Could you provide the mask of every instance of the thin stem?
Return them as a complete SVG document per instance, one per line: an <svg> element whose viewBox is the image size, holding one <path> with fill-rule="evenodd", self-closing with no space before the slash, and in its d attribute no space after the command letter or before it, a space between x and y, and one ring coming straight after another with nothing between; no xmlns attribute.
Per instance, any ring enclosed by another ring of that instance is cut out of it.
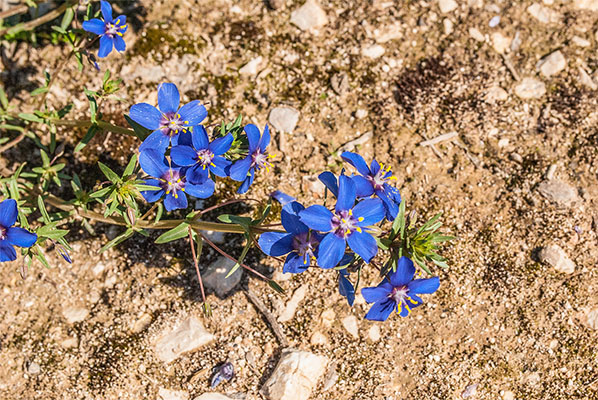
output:
<svg viewBox="0 0 598 400"><path fill-rule="evenodd" d="M60 15L69 7L73 5L70 1L66 1L63 5L36 19L28 22L22 25L18 25L0 30L0 36L1 36L7 33L15 33L23 31L28 31L32 30L41 25L52 20Z"/></svg>
<svg viewBox="0 0 598 400"><path fill-rule="evenodd" d="M14 15L25 13L29 10L29 7L25 5L20 5L22 6L15 7L2 12L0 12L0 19L4 19L10 17Z"/></svg>
<svg viewBox="0 0 598 400"><path fill-rule="evenodd" d="M204 240L205 241L219 253L225 257L236 263L239 261L237 260L225 252L221 249L204 235L201 232L197 232ZM271 280L250 267L242 263L239 265L261 278L267 281Z"/></svg>
<svg viewBox="0 0 598 400"><path fill-rule="evenodd" d="M20 142L25 138L25 134L23 131L18 137L7 143L4 146L0 147L0 153L1 153L16 145Z"/></svg>
<svg viewBox="0 0 598 400"><path fill-rule="evenodd" d="M114 125L102 120L98 120L94 123L90 120L64 120L56 118L49 118L48 121L53 124L59 126L76 127L87 128L94 125L103 130L127 135L137 137L134 130L127 128ZM17 113L10 113L9 115L12 119L21 120L23 119Z"/></svg>
<svg viewBox="0 0 598 400"><path fill-rule="evenodd" d="M217 205L210 207L199 212L196 218L208 212L228 205L246 201L252 201L259 202L259 200L255 199L232 199Z"/></svg>
<svg viewBox="0 0 598 400"><path fill-rule="evenodd" d="M152 206L140 219L141 220L143 220L149 216L157 207L159 203L155 202Z"/></svg>
<svg viewBox="0 0 598 400"><path fill-rule="evenodd" d="M195 249L194 242L192 234L193 232L191 227L189 227L189 237L192 254L194 264L199 283L201 291L202 299L202 300L205 305L206 299L203 283L202 281L201 274L199 270L198 261ZM202 240L204 239L199 239Z"/></svg>

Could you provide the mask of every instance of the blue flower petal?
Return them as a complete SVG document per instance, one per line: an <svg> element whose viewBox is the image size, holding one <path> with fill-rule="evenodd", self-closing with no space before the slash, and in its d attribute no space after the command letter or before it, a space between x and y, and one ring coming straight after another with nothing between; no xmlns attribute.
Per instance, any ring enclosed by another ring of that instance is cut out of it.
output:
<svg viewBox="0 0 598 400"><path fill-rule="evenodd" d="M207 116L207 112L206 107L202 105L200 101L195 100L186 104L178 110L181 117L185 122L189 126L194 126L200 124Z"/></svg>
<svg viewBox="0 0 598 400"><path fill-rule="evenodd" d="M171 113L177 111L180 103L180 95L178 90L175 84L171 83L161 83L158 87L158 102L159 108L162 113Z"/></svg>
<svg viewBox="0 0 598 400"><path fill-rule="evenodd" d="M413 263L408 257L402 256L398 261L397 268L395 272L390 272L389 276L391 284L395 287L402 286L408 284L413 278L415 272L415 268Z"/></svg>
<svg viewBox="0 0 598 400"><path fill-rule="evenodd" d="M215 188L215 184L213 180L208 179L200 184L190 183L192 182L187 182L185 186L185 192L190 195L197 198L209 198L214 192Z"/></svg>
<svg viewBox="0 0 598 400"><path fill-rule="evenodd" d="M321 205L313 205L300 212L299 215L301 221L310 228L316 230L324 232L329 232L332 228L331 220L333 215L327 208Z"/></svg>
<svg viewBox="0 0 598 400"><path fill-rule="evenodd" d="M173 140L171 142L173 146L178 145L183 145L191 147L194 147L192 139L192 134L195 130L196 129L188 128L190 129L186 129L182 130L177 136L175 141L173 137ZM198 127L193 127L196 128Z"/></svg>
<svg viewBox="0 0 598 400"><path fill-rule="evenodd" d="M140 103L132 106L130 110L129 116L131 119L147 129L155 130L159 128L162 115L160 111L153 106L147 103Z"/></svg>
<svg viewBox="0 0 598 400"><path fill-rule="evenodd" d="M145 139L142 143L139 148L140 152L142 153L146 151L155 151L164 154L170 142L170 136L166 135L160 130L156 130Z"/></svg>
<svg viewBox="0 0 598 400"><path fill-rule="evenodd" d="M214 165L210 167L210 171L214 173L216 175L220 177L226 177L227 175L226 170L232 163L232 162L226 159L221 156L217 156L212 159L212 162Z"/></svg>
<svg viewBox="0 0 598 400"><path fill-rule="evenodd" d="M326 171L321 173L318 177L319 179L326 187L335 197L338 197L338 187L337 180L335 176L335 175L328 171Z"/></svg>
<svg viewBox="0 0 598 400"><path fill-rule="evenodd" d="M297 202L292 202L288 207L284 208L281 212L281 222L286 231L295 235L306 233L310 230L305 224L301 222L299 215L297 214L305 208L301 204Z"/></svg>
<svg viewBox="0 0 598 400"><path fill-rule="evenodd" d="M234 139L230 133L222 137L218 138L212 141L209 145L209 150L215 155L221 155L225 153L229 150Z"/></svg>
<svg viewBox="0 0 598 400"><path fill-rule="evenodd" d="M103 34L100 38L100 42L99 46L98 55L99 58L105 58L112 50L114 42L114 39Z"/></svg>
<svg viewBox="0 0 598 400"><path fill-rule="evenodd" d="M229 175L231 179L238 181L244 181L246 178L252 163L251 155L241 160L235 162L230 168Z"/></svg>
<svg viewBox="0 0 598 400"><path fill-rule="evenodd" d="M350 248L362 258L368 264L377 253L378 249L377 243L375 239L370 233L362 232L355 231L349 235L347 239Z"/></svg>
<svg viewBox="0 0 598 400"><path fill-rule="evenodd" d="M375 176L380 170L380 165L375 159L371 161L370 168L370 172L372 176Z"/></svg>
<svg viewBox="0 0 598 400"><path fill-rule="evenodd" d="M319 249L317 261L319 266L322 268L327 269L333 268L338 265L344 254L346 246L345 239L342 238L331 232L325 236L319 245Z"/></svg>
<svg viewBox="0 0 598 400"><path fill-rule="evenodd" d="M408 283L407 287L408 287L410 293L421 294L430 294L435 292L439 287L439 277L434 277L426 279L417 279L412 281Z"/></svg>
<svg viewBox="0 0 598 400"><path fill-rule="evenodd" d="M0 241L0 262L14 261L16 258L16 252L14 248L5 240L1 240L3 241Z"/></svg>
<svg viewBox="0 0 598 400"><path fill-rule="evenodd" d="M103 35L105 32L105 22L104 22L99 19L95 18L90 20L82 22L82 28L86 31L99 35Z"/></svg>
<svg viewBox="0 0 598 400"><path fill-rule="evenodd" d="M160 178L167 172L169 168L165 160L163 153L160 153L154 150L147 150L141 152L139 156L139 163L143 171L147 174L153 177Z"/></svg>
<svg viewBox="0 0 598 400"><path fill-rule="evenodd" d="M100 2L101 6L101 12L105 21L107 22L111 22L113 21L112 16L112 8L109 2L107 1L102 1Z"/></svg>
<svg viewBox="0 0 598 400"><path fill-rule="evenodd" d="M248 176L247 177L242 183L238 189L237 192L238 194L242 194L246 193L249 189L254 180L254 169L251 169Z"/></svg>
<svg viewBox="0 0 598 400"><path fill-rule="evenodd" d="M165 193L166 192L162 189L158 190L152 190L142 191L141 193L144 198L146 201L151 203L156 201L160 199ZM160 182L156 179L149 179L145 181L145 185L154 186L160 188L159 184Z"/></svg>
<svg viewBox="0 0 598 400"><path fill-rule="evenodd" d="M198 125L193 128L193 131L191 136L193 144L193 147L197 150L207 149L209 146L209 140L207 132L203 125Z"/></svg>
<svg viewBox="0 0 598 400"><path fill-rule="evenodd" d="M307 270L310 265L310 260L309 256L305 258L301 256L296 252L292 252L287 255L283 268L283 273L301 273Z"/></svg>
<svg viewBox="0 0 598 400"><path fill-rule="evenodd" d="M397 215L399 211L399 205L392 199L388 196L386 190L376 190L377 196L382 200L384 204L385 212L386 216L389 221L393 221ZM389 186L386 183L385 186Z"/></svg>
<svg viewBox="0 0 598 400"><path fill-rule="evenodd" d="M408 316L409 315L412 304L408 306L410 308L408 309L404 304L401 304L396 306L400 308L399 315L404 318Z"/></svg>
<svg viewBox="0 0 598 400"><path fill-rule="evenodd" d="M114 47L118 52L122 52L125 51L126 47L126 44L124 40L121 36L117 35L114 38Z"/></svg>
<svg viewBox="0 0 598 400"><path fill-rule="evenodd" d="M258 242L262 251L266 254L270 256L278 257L287 254L293 250L293 235L291 234L279 232L266 232L261 234Z"/></svg>
<svg viewBox="0 0 598 400"><path fill-rule="evenodd" d="M12 245L23 247L30 247L34 245L37 240L37 235L28 231L25 229L18 227L10 227L7 232L7 241Z"/></svg>
<svg viewBox="0 0 598 400"><path fill-rule="evenodd" d="M359 202L353 209L353 217L358 220L357 225L361 227L370 226L375 224L379 222L384 218L385 214L385 210L382 201L378 199L372 198L374 199L366 199Z"/></svg>
<svg viewBox="0 0 598 400"><path fill-rule="evenodd" d="M270 196L280 203L283 207L284 208L288 206L289 206L289 212L292 212L293 208L292 208L291 204L297 200L293 197L281 191L277 190L270 194Z"/></svg>
<svg viewBox="0 0 598 400"><path fill-rule="evenodd" d="M351 177L355 185L356 189L356 195L358 198L363 197L369 197L374 193L374 189L372 183L361 175L356 175Z"/></svg>
<svg viewBox="0 0 598 400"><path fill-rule="evenodd" d="M198 164L187 170L186 175L187 181L193 184L200 184L206 181L209 177L209 170Z"/></svg>
<svg viewBox="0 0 598 400"><path fill-rule="evenodd" d="M339 188L336 206L335 208L336 212L350 210L354 205L356 197L356 192L355 185L349 176L341 175L339 178Z"/></svg>
<svg viewBox="0 0 598 400"><path fill-rule="evenodd" d="M382 299L387 297L392 292L393 288L389 282L385 280L381 284L376 287L367 287L362 289L361 292L364 298L367 303L372 303L377 302Z"/></svg>
<svg viewBox="0 0 598 400"><path fill-rule="evenodd" d="M366 315L365 319L377 321L385 321L396 308L396 303L390 299L388 299L383 301L375 303L370 309Z"/></svg>
<svg viewBox="0 0 598 400"><path fill-rule="evenodd" d="M258 146L262 153L264 153L266 149L270 142L271 138L268 125L266 124L262 135L259 141Z"/></svg>
<svg viewBox="0 0 598 400"><path fill-rule="evenodd" d="M341 273L339 275L339 292L342 296L346 297L349 305L352 307L355 299L355 292L354 287L351 283L346 277L346 276Z"/></svg>
<svg viewBox="0 0 598 400"><path fill-rule="evenodd" d="M349 152L344 152L341 154L341 158L356 168L359 173L364 176L368 176L370 174L370 170L367 165L367 164L361 155L355 153Z"/></svg>
<svg viewBox="0 0 598 400"><path fill-rule="evenodd" d="M182 209L187 208L188 204L187 198L184 192L178 191L176 198L173 193L168 194L165 196L164 205L167 211L171 211L177 209Z"/></svg>
<svg viewBox="0 0 598 400"><path fill-rule="evenodd" d="M122 26L126 24L126 15L120 15L114 20L114 24Z"/></svg>
<svg viewBox="0 0 598 400"><path fill-rule="evenodd" d="M6 199L0 203L0 226L4 228L8 228L15 224L18 216L18 212L17 203L14 199Z"/></svg>
<svg viewBox="0 0 598 400"><path fill-rule="evenodd" d="M250 124L249 124L244 127L244 130L248 138L249 146L249 152L250 154L254 152L258 147L258 145L260 141L260 132L256 125Z"/></svg>
<svg viewBox="0 0 598 400"><path fill-rule="evenodd" d="M170 155L173 162L180 166L190 166L196 164L198 159L196 151L192 148L188 146L179 145L171 148L171 152Z"/></svg>

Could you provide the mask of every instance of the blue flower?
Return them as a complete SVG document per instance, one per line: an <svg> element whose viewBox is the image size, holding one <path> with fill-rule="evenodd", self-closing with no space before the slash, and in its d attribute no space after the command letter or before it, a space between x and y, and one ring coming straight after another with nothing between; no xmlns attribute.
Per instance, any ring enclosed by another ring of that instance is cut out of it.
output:
<svg viewBox="0 0 598 400"><path fill-rule="evenodd" d="M122 36L127 31L126 16L122 15L119 16L115 19L112 18L112 9L110 4L106 1L101 1L101 10L104 20L96 18L83 22L82 26L84 30L96 34L100 36L100 44L98 53L98 57L103 58L107 56L112 51L113 47L118 51L121 52L125 51L126 45Z"/></svg>
<svg viewBox="0 0 598 400"><path fill-rule="evenodd" d="M390 271L385 280L376 287L370 287L362 289L362 294L366 302L374 304L364 318L371 320L382 321L386 320L393 311L397 310L402 318L409 315L411 308L415 308L423 303L422 299L417 295L434 293L439 287L439 278L435 277L427 279L414 279L415 268L413 262L408 258L403 256L398 261L397 268L395 272Z"/></svg>
<svg viewBox="0 0 598 400"><path fill-rule="evenodd" d="M355 289L352 283L348 280L349 273L346 268L339 270L339 292L342 296L346 297L349 305L352 307L355 299Z"/></svg>
<svg viewBox="0 0 598 400"><path fill-rule="evenodd" d="M327 233L321 242L319 248L319 252L317 260L320 267L327 269L335 267L340 261L344 255L346 244L368 264L376 254L378 249L376 239L364 229L381 221L384 217L384 205L379 199L364 199L354 206L356 198L356 188L351 178L341 174L339 184L336 207L334 214L324 206L318 205L311 206L300 212L300 220L311 229Z"/></svg>
<svg viewBox="0 0 598 400"><path fill-rule="evenodd" d="M249 187L253 183L255 171L264 168L268 171L271 165L268 161L272 156L267 153L266 149L270 141L270 137L268 125L264 127L263 135L260 135L259 128L252 124L248 124L243 128L248 138L249 148L247 157L234 163L230 168L230 172L229 176L234 180L243 182L236 193L242 194L248 191Z"/></svg>
<svg viewBox="0 0 598 400"><path fill-rule="evenodd" d="M393 175L389 167L385 168L374 159L368 167L363 157L355 153L345 152L341 154L342 159L349 163L356 168L360 175L351 176L355 183L358 197L368 197L375 194L383 201L386 212L386 216L389 221L393 221L399 212L399 205L401 201L401 197L399 191L394 187L388 184L389 181L397 179Z"/></svg>
<svg viewBox="0 0 598 400"><path fill-rule="evenodd" d="M30 247L34 245L37 240L37 235L22 228L13 226L16 222L18 215L17 202L13 199L8 199L0 202L0 262L11 261L16 260L16 252L13 246L26 247Z"/></svg>
<svg viewBox="0 0 598 400"><path fill-rule="evenodd" d="M207 117L207 109L197 100L190 102L179 108L180 102L180 96L176 85L169 83L163 83L158 86L158 100L159 110L155 107L146 103L141 103L133 105L130 110L130 118L144 127L155 131L147 137L138 149L142 152L151 149L164 153L171 142L173 146L177 145L181 133L201 123Z"/></svg>
<svg viewBox="0 0 598 400"><path fill-rule="evenodd" d="M281 214L281 222L286 232L266 232L261 235L258 242L262 251L268 255L277 257L288 254L283 267L283 273L300 273L305 271L311 265L311 257L317 257L317 247L321 239L321 235L315 232L310 231L308 227L300 221L299 213L306 208L297 202L293 201L283 206Z"/></svg>
<svg viewBox="0 0 598 400"><path fill-rule="evenodd" d="M145 184L159 188L158 190L148 190L141 193L147 202L154 202L165 196L164 205L166 210L170 211L182 208L186 208L188 204L187 200L186 193L197 198L208 198L213 194L215 186L214 182L210 179L197 183L192 183L187 180L185 174L187 168L182 168L169 166L167 161L162 154L154 150L148 150L139 154L139 163L144 172L156 179L146 180Z"/></svg>
<svg viewBox="0 0 598 400"><path fill-rule="evenodd" d="M202 182L209 178L210 171L216 175L222 177L226 177L225 168L231 165L230 161L221 156L230 149L234 137L230 133L223 137L217 138L210 143L208 137L205 127L198 124L191 133L192 146L182 145L183 139L179 140L179 145L173 147L170 154L173 162L180 166L187 166L191 167L187 171L187 177L190 182Z"/></svg>

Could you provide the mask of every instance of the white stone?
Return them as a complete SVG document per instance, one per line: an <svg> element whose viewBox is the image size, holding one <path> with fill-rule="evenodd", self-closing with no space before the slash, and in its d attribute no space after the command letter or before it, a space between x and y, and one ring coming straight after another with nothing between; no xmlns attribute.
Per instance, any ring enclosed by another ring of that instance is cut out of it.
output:
<svg viewBox="0 0 598 400"><path fill-rule="evenodd" d="M591 44L591 42L581 37L577 36L573 36L572 38L572 42L576 45L580 47L589 47Z"/></svg>
<svg viewBox="0 0 598 400"><path fill-rule="evenodd" d="M27 373L31 375L37 375L41 373L41 367L38 363L34 362L31 362L28 367L27 369Z"/></svg>
<svg viewBox="0 0 598 400"><path fill-rule="evenodd" d="M225 243L226 235L224 232L212 231L202 231L203 234L211 241L216 244L221 244Z"/></svg>
<svg viewBox="0 0 598 400"><path fill-rule="evenodd" d="M361 52L363 56L367 57L371 59L375 59L381 57L385 52L385 48L379 44L363 47Z"/></svg>
<svg viewBox="0 0 598 400"><path fill-rule="evenodd" d="M500 16L496 15L497 16L492 17L489 22L489 27L493 28L499 25L500 21Z"/></svg>
<svg viewBox="0 0 598 400"><path fill-rule="evenodd" d="M386 43L390 41L402 38L403 36L401 25L399 22L393 24L387 25L378 29L374 30L374 38L377 43Z"/></svg>
<svg viewBox="0 0 598 400"><path fill-rule="evenodd" d="M106 266L103 262L99 261L92 269L92 273L96 276L100 275L106 268Z"/></svg>
<svg viewBox="0 0 598 400"><path fill-rule="evenodd" d="M577 189L573 187L565 182L555 179L547 180L540 183L537 188L540 194L549 200L556 203L561 206L566 206L568 207L579 200Z"/></svg>
<svg viewBox="0 0 598 400"><path fill-rule="evenodd" d="M451 34L453 31L454 25L452 21L448 18L445 18L443 21L444 33L447 35Z"/></svg>
<svg viewBox="0 0 598 400"><path fill-rule="evenodd" d="M581 10L598 11L598 0L574 0L573 4L574 8Z"/></svg>
<svg viewBox="0 0 598 400"><path fill-rule="evenodd" d="M468 31L471 37L477 41L482 42L486 41L485 40L485 36L476 28L471 27Z"/></svg>
<svg viewBox="0 0 598 400"><path fill-rule="evenodd" d="M537 68L544 76L549 77L558 73L566 68L567 64L565 59L561 51L556 51L541 59L538 63Z"/></svg>
<svg viewBox="0 0 598 400"><path fill-rule="evenodd" d="M69 307L64 309L63 309L62 313L65 318L69 324L71 324L85 320L89 314L89 310L85 308L81 307Z"/></svg>
<svg viewBox="0 0 598 400"><path fill-rule="evenodd" d="M364 109L358 109L355 114L355 117L358 119L362 119L368 116L368 111Z"/></svg>
<svg viewBox="0 0 598 400"><path fill-rule="evenodd" d="M346 330L354 339L358 339L359 337L359 331L357 318L353 315L350 315L344 318L343 318L341 322Z"/></svg>
<svg viewBox="0 0 598 400"><path fill-rule="evenodd" d="M233 399L229 397L219 393L213 392L209 392L203 394L198 397L194 398L194 400L233 400Z"/></svg>
<svg viewBox="0 0 598 400"><path fill-rule="evenodd" d="M559 272L570 274L574 272L575 268L575 264L567 255L563 249L559 246L555 244L550 245L542 248L539 253L538 256L541 262L545 263L555 268Z"/></svg>
<svg viewBox="0 0 598 400"><path fill-rule="evenodd" d="M498 32L494 32L491 37L492 41L492 45L495 51L496 51L500 54L503 54L509 47L511 43L511 39L507 37L505 37L502 33Z"/></svg>
<svg viewBox="0 0 598 400"><path fill-rule="evenodd" d="M378 324L375 324L371 326L368 331L368 336L371 341L375 342L379 341L381 337L380 328Z"/></svg>
<svg viewBox="0 0 598 400"><path fill-rule="evenodd" d="M204 287L213 292L219 297L224 297L230 293L239 283L241 281L243 274L243 267L238 267L228 278L227 276L236 263L236 262L229 259L223 256L221 256L213 262L208 267L202 274L202 279Z"/></svg>
<svg viewBox="0 0 598 400"><path fill-rule="evenodd" d="M261 389L262 394L269 400L308 400L312 391L317 385L319 379L325 373L327 365L329 361L327 357L318 355L308 352L291 349L283 350L281 358L272 374Z"/></svg>
<svg viewBox="0 0 598 400"><path fill-rule="evenodd" d="M328 310L323 311L320 317L321 322L324 327L329 328L331 327L335 319L336 315L334 311L330 309L326 309Z"/></svg>
<svg viewBox="0 0 598 400"><path fill-rule="evenodd" d="M484 99L488 103L492 104L497 102L506 100L508 98L508 94L504 89L499 86L491 86L487 91Z"/></svg>
<svg viewBox="0 0 598 400"><path fill-rule="evenodd" d="M173 330L165 334L158 339L155 344L155 351L159 359L164 362L168 363L173 361L179 357L184 353L192 351L213 341L215 337L207 331L199 320L194 317L190 317Z"/></svg>
<svg viewBox="0 0 598 400"><path fill-rule="evenodd" d="M438 0L438 5L441 12L442 13L448 13L455 10L458 6L458 3L454 0Z"/></svg>
<svg viewBox="0 0 598 400"><path fill-rule="evenodd" d="M299 111L292 107L284 106L280 107L273 108L270 112L268 120L271 125L278 131L288 133L292 133L294 130L299 120L300 115Z"/></svg>
<svg viewBox="0 0 598 400"><path fill-rule="evenodd" d="M507 138L503 138L498 141L498 147L501 148L507 147L509 144L509 139Z"/></svg>
<svg viewBox="0 0 598 400"><path fill-rule="evenodd" d="M323 26L328 23L328 19L326 13L315 0L307 0L303 5L291 13L291 23L303 30L315 29Z"/></svg>
<svg viewBox="0 0 598 400"><path fill-rule="evenodd" d="M513 400L515 399L515 395L513 392L509 391L505 391L503 392L502 393L502 399L505 400Z"/></svg>
<svg viewBox="0 0 598 400"><path fill-rule="evenodd" d="M186 392L182 391L176 391L167 389L160 387L158 391L158 400L188 400L190 395Z"/></svg>
<svg viewBox="0 0 598 400"><path fill-rule="evenodd" d="M594 308L594 309L587 312L586 315L586 324L591 328L595 330L598 330L598 308Z"/></svg>
<svg viewBox="0 0 598 400"><path fill-rule="evenodd" d="M241 68L239 69L239 73L242 75L249 76L253 76L257 75L259 66L260 66L263 61L263 57L262 56L258 56L250 61Z"/></svg>
<svg viewBox="0 0 598 400"><path fill-rule="evenodd" d="M520 83L515 86L515 94L519 97L523 99L528 99L539 98L543 96L546 92L546 88L544 83L534 78L527 77L522 79Z"/></svg>
<svg viewBox="0 0 598 400"><path fill-rule="evenodd" d="M543 3L546 5L552 5L554 4L554 0L543 0Z"/></svg>
<svg viewBox="0 0 598 400"><path fill-rule="evenodd" d="M542 23L548 24L549 23L558 23L561 19L561 14L549 8L545 7L538 3L534 3L527 8L527 12L531 15L537 20Z"/></svg>
<svg viewBox="0 0 598 400"><path fill-rule="evenodd" d="M278 318L278 321L283 322L287 322L291 320L294 316L297 308L299 304L305 297L307 293L308 285L303 285L296 289L291 298L287 303L284 309Z"/></svg>
<svg viewBox="0 0 598 400"><path fill-rule="evenodd" d="M598 85L593 81L592 77L588 74L587 73L583 67L579 66L578 68L579 72L579 82L583 85L591 89L592 90L596 90L598 89Z"/></svg>
<svg viewBox="0 0 598 400"><path fill-rule="evenodd" d="M328 337L323 333L318 331L315 331L312 335L310 339L310 344L315 345L313 346L320 345L325 345L329 343Z"/></svg>

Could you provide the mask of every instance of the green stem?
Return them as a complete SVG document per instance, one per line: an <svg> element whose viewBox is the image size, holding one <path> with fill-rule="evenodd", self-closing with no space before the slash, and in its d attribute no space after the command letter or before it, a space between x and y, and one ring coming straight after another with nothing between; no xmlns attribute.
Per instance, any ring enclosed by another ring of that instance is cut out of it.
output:
<svg viewBox="0 0 598 400"><path fill-rule="evenodd" d="M63 5L36 19L23 24L15 25L17 26L5 28L0 30L0 36L1 36L7 33L14 34L23 31L29 31L34 29L39 26L56 18L62 14L66 9L74 4L74 2L68 1L63 4Z"/></svg>
<svg viewBox="0 0 598 400"><path fill-rule="evenodd" d="M47 121L57 126L77 127L84 128L88 128L93 125L95 125L99 128L103 130L127 135L137 137L134 130L127 128L111 124L105 121L97 119L95 123L90 120L66 120L55 118L48 118ZM13 119L20 120L24 120L19 115L19 113L9 113L8 116Z"/></svg>

